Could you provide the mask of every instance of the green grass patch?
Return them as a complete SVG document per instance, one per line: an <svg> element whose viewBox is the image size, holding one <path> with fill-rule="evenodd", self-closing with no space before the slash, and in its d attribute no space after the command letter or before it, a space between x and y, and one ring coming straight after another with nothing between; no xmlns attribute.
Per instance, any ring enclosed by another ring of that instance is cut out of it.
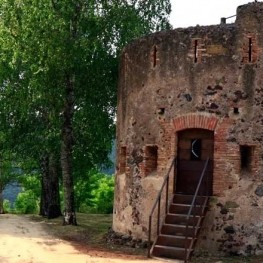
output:
<svg viewBox="0 0 263 263"><path fill-rule="evenodd" d="M61 217L54 219L47 219L37 215L32 215L31 218L35 221L41 222L42 225L46 228L47 232L61 239L73 242L73 243L84 248L86 246L90 248L96 248L104 250L109 251L119 252L132 255L146 255L148 249L126 247L126 246L116 245L106 242L106 236L109 229L112 225L112 214L95 214L77 213L77 226L68 225L64 226L62 224L64 219Z"/></svg>

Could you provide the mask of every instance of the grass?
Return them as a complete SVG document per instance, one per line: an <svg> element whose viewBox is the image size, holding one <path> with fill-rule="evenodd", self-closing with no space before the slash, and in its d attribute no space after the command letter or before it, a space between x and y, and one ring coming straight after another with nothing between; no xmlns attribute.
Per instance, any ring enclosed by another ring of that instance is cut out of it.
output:
<svg viewBox="0 0 263 263"><path fill-rule="evenodd" d="M62 217L54 219L49 220L42 217L35 215L29 217L35 221L40 222L46 229L49 233L61 239L65 240L70 241L80 249L87 251L87 247L90 250L94 249L95 250L112 252L118 254L146 256L147 252L147 249L133 248L117 245L107 243L105 238L109 228L112 226L112 215L98 214L89 214L77 213L77 218L78 226L70 226L72 225L64 226L62 224ZM193 257L190 263L263 263L263 256L243 257L244 256L222 257L215 257L208 255L201 257Z"/></svg>
<svg viewBox="0 0 263 263"><path fill-rule="evenodd" d="M95 249L107 251L117 253L124 253L130 255L147 255L147 249L133 248L125 246L111 244L106 241L106 236L109 229L112 225L112 215L104 214L91 214L77 213L77 221L78 225L76 226L69 225L65 226L62 225L63 219L61 217L54 219L47 219L37 215L31 215L30 217L35 221L41 222L42 225L46 228L47 232L61 239L73 242L73 245L84 248L89 247L89 249Z"/></svg>

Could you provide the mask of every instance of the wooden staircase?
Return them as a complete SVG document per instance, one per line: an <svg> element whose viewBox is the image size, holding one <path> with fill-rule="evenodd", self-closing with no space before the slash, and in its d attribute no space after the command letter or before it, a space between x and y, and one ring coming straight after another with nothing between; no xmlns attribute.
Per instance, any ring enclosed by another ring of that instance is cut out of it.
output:
<svg viewBox="0 0 263 263"><path fill-rule="evenodd" d="M157 257L174 259L183 260L187 262L191 255L193 251L197 235L201 227L203 219L205 214L208 201L208 196L197 196L195 200L195 205L190 209L194 196L190 195L175 194L173 198L172 202L169 207L168 213L166 215L164 223L161 228L160 232L152 248L151 253L152 256Z"/></svg>

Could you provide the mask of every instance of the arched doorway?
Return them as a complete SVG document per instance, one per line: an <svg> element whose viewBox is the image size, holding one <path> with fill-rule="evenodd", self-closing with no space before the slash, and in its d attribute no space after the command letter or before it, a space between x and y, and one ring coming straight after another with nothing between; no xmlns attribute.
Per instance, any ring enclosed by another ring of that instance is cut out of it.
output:
<svg viewBox="0 0 263 263"><path fill-rule="evenodd" d="M206 176L201 184L200 193L206 195L212 195L213 171L213 163L214 141L214 132L209 130L203 129L186 129L178 132L178 142L177 157L178 155L176 186L176 193L179 193L191 195L194 194L198 183L207 158L209 157L210 159L207 170Z"/></svg>

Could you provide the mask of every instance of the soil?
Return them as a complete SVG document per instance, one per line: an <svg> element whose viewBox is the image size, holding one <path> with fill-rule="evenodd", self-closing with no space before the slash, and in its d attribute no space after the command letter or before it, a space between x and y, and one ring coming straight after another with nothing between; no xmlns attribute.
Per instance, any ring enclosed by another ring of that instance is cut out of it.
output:
<svg viewBox="0 0 263 263"><path fill-rule="evenodd" d="M151 263L158 263L165 262L157 259L149 259L143 255L132 255L120 252L108 251L107 249L97 248L93 246L90 247L86 244L76 243L73 241L66 241L53 234L46 228L46 224L41 224L41 221L35 220L28 216L9 214L0 215L0 263L57 263L61 262L66 263L120 263L140 263L144 262Z"/></svg>

